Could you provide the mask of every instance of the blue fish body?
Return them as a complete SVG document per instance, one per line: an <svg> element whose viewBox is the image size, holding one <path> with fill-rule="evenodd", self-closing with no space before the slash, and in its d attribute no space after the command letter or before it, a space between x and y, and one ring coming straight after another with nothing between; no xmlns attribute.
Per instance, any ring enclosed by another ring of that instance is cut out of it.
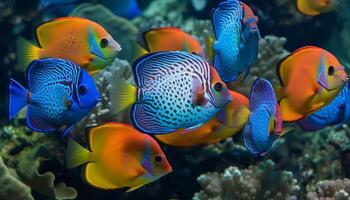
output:
<svg viewBox="0 0 350 200"><path fill-rule="evenodd" d="M135 0L113 0L115 1L107 0L100 0L101 4L102 4L111 10L115 15L123 17L129 19L131 19L141 15L141 9L140 9L137 1Z"/></svg>
<svg viewBox="0 0 350 200"><path fill-rule="evenodd" d="M318 111L307 117L298 121L298 125L302 128L307 131L316 131L331 125L335 125L344 123L350 119L350 98L349 83L347 82L345 87L341 91L336 98L327 105Z"/></svg>
<svg viewBox="0 0 350 200"><path fill-rule="evenodd" d="M34 61L28 66L27 77L28 90L24 88L18 83L11 79L10 88L10 118L13 118L24 106L28 105L27 114L27 124L33 131L44 132L53 132L63 127L65 128L64 135L67 134L74 125L90 112L101 99L100 95L92 79L89 75L87 71L81 68L77 65L67 60L59 59L48 58Z"/></svg>
<svg viewBox="0 0 350 200"><path fill-rule="evenodd" d="M258 55L258 50L259 32L256 27L251 26L255 19L249 19L245 26L242 25L242 21L244 14L240 1L236 0L227 0L220 3L217 8L212 11L212 22L216 40L213 45L214 55L214 66L217 70L220 76L224 82L230 82L236 80L241 73L245 71L245 78L248 74L251 66L256 60Z"/></svg>
<svg viewBox="0 0 350 200"><path fill-rule="evenodd" d="M262 155L266 154L271 147L273 142L277 138L275 134L271 134L271 129L270 125L272 120L274 120L277 126L281 127L282 120L278 116L279 113L278 104L272 85L266 80L262 79L257 79L254 83L251 90L250 99L250 114L246 125L243 132L243 142L246 147L248 151L255 155Z"/></svg>
<svg viewBox="0 0 350 200"><path fill-rule="evenodd" d="M190 130L195 128L206 122L210 119L225 105L231 100L227 89L224 85L221 92L215 92L212 86L212 79L215 77L219 78L207 61L200 57L187 52L173 51L167 52L159 52L146 55L135 62L133 68L136 85L138 89L137 100L132 109L132 121L136 128L145 133L150 134L165 134L176 131L180 129ZM202 94L203 100L201 105L196 105L194 102L198 94ZM202 92L196 93L197 89Z"/></svg>

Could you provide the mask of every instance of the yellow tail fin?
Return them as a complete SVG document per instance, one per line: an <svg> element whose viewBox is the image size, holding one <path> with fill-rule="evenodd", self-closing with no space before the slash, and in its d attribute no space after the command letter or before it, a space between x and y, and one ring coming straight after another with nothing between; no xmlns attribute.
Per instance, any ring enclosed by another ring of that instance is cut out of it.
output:
<svg viewBox="0 0 350 200"><path fill-rule="evenodd" d="M18 61L18 65L16 69L20 71L25 71L30 63L34 60L40 59L40 48L36 46L30 42L21 37L19 37L16 42L17 46L17 53Z"/></svg>
<svg viewBox="0 0 350 200"><path fill-rule="evenodd" d="M66 152L67 152L66 157L66 162L67 168L73 168L88 162L91 161L91 152L86 149L76 142L74 140L70 139L68 142L68 144Z"/></svg>
<svg viewBox="0 0 350 200"><path fill-rule="evenodd" d="M137 94L137 88L134 86L128 83L117 75L113 75L111 79L111 83L110 98L112 110L113 113L118 113L124 110L136 102Z"/></svg>
<svg viewBox="0 0 350 200"><path fill-rule="evenodd" d="M150 53L145 49L140 45L141 44L136 43L133 45L134 51L133 61L135 61L139 58L148 53Z"/></svg>
<svg viewBox="0 0 350 200"><path fill-rule="evenodd" d="M274 85L274 88L277 100L279 101L286 96L284 94L283 92L283 88L282 87L278 85Z"/></svg>

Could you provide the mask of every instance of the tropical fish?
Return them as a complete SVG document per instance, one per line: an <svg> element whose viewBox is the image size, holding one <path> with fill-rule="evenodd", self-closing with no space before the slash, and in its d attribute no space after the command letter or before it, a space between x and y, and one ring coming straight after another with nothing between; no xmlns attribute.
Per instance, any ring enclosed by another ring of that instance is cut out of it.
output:
<svg viewBox="0 0 350 200"><path fill-rule="evenodd" d="M249 103L248 98L243 95L239 93L232 91L228 91L232 97L232 101L228 104L215 116L209 121L200 127L185 134L180 131L168 134L162 135L156 135L157 139L164 143L175 146L192 146L202 144L210 144L218 142L224 139L232 136L239 132L243 128L246 123L248 119L249 113Z"/></svg>
<svg viewBox="0 0 350 200"><path fill-rule="evenodd" d="M50 57L66 59L74 62L85 69L91 74L103 69L115 59L117 52L121 50L120 46L108 33L105 29L98 24L87 19L76 17L66 17L62 18L58 18L44 23L38 26L35 30L35 34L39 47L36 46L22 38L18 39L17 43L19 62L19 66L24 70L30 62L37 59Z"/></svg>
<svg viewBox="0 0 350 200"><path fill-rule="evenodd" d="M142 14L139 6L137 0L99 0L99 4L100 3L111 10L115 15L129 19L131 19L139 16Z"/></svg>
<svg viewBox="0 0 350 200"><path fill-rule="evenodd" d="M36 60L29 65L27 72L27 84L30 89L26 89L13 79L10 82L10 96L9 117L11 119L23 108L27 105L27 126L34 131L41 132L54 132L64 128L63 134L66 135L74 126L74 125L90 112L101 99L93 80L87 72L87 71L70 61L61 59L47 58L46 59Z"/></svg>
<svg viewBox="0 0 350 200"><path fill-rule="evenodd" d="M257 155L265 155L271 147L276 138L283 133L282 126L282 119L279 106L272 86L267 80L261 79L257 79L253 84L250 95L250 99L249 103L250 113L248 121L244 129L243 134L243 142L245 146L252 154Z"/></svg>
<svg viewBox="0 0 350 200"><path fill-rule="evenodd" d="M89 151L71 139L68 143L66 161L68 168L73 168L86 163L83 173L83 180L88 184L94 187L104 189L113 189L129 187L129 192L141 187L146 184L150 183L171 172L172 168L160 147L154 139L150 136L139 132L129 125L118 123L109 123L91 129L88 134Z"/></svg>
<svg viewBox="0 0 350 200"><path fill-rule="evenodd" d="M279 100L282 113L283 121L295 121L307 116L317 111L326 105L334 99L342 89L347 79L347 75L343 67L339 62L336 57L327 51L318 47L309 46L298 49L281 61L277 68L278 77L281 83L282 87L276 87L276 94Z"/></svg>
<svg viewBox="0 0 350 200"><path fill-rule="evenodd" d="M51 16L57 16L61 17L69 15L70 12L78 5L83 2L85 2L82 0L40 0L40 7L45 13L50 15Z"/></svg>
<svg viewBox="0 0 350 200"><path fill-rule="evenodd" d="M211 15L213 27L215 35L215 40L213 45L214 55L214 66L218 72L223 81L227 83L236 80L241 73L245 72L244 80L249 73L250 67L257 60L258 51L259 31L257 25L257 18L247 5L237 0L225 0L218 5L218 7L213 10Z"/></svg>
<svg viewBox="0 0 350 200"><path fill-rule="evenodd" d="M350 119L350 98L349 83L347 82L345 86L334 100L333 100L327 105L311 115L298 121L298 125L302 128L307 131L316 131L331 125L340 125L344 123Z"/></svg>
<svg viewBox="0 0 350 200"><path fill-rule="evenodd" d="M301 13L307 15L314 16L327 12L335 10L338 8L348 0L297 0L296 2L297 8Z"/></svg>
<svg viewBox="0 0 350 200"><path fill-rule="evenodd" d="M164 51L162 52L150 53L137 60L133 65L133 70L136 87L129 84L119 78L112 78L111 97L112 111L119 112L132 105L131 116L131 120L136 128L145 133L152 134L166 134L182 129L186 132L196 128L208 121L222 108L232 99L225 85L221 80L214 68L210 66L208 62L196 55L190 53L178 51Z"/></svg>
<svg viewBox="0 0 350 200"><path fill-rule="evenodd" d="M189 34L176 27L164 27L160 28L153 29L148 31L143 34L144 41L146 45L146 49L148 52L167 51L185 51L193 53L198 55L202 57L202 58L206 58L206 53L197 40Z"/></svg>

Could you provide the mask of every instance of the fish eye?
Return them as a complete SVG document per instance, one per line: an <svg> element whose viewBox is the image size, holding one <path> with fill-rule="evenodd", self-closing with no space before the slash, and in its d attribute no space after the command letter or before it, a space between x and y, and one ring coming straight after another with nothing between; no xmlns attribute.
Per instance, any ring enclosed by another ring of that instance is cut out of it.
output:
<svg viewBox="0 0 350 200"><path fill-rule="evenodd" d="M160 164L163 160L163 159L160 155L156 155L154 159L156 163Z"/></svg>
<svg viewBox="0 0 350 200"><path fill-rule="evenodd" d="M102 48L104 48L108 46L108 40L106 38L102 38L104 39L101 39L100 46Z"/></svg>
<svg viewBox="0 0 350 200"><path fill-rule="evenodd" d="M335 70L334 66L330 66L328 69L328 75L330 76L334 75Z"/></svg>
<svg viewBox="0 0 350 200"><path fill-rule="evenodd" d="M87 91L86 87L84 85L80 85L78 91L80 95L84 95Z"/></svg>
<svg viewBox="0 0 350 200"><path fill-rule="evenodd" d="M220 92L222 91L223 87L222 83L218 82L214 85L214 87L215 91Z"/></svg>

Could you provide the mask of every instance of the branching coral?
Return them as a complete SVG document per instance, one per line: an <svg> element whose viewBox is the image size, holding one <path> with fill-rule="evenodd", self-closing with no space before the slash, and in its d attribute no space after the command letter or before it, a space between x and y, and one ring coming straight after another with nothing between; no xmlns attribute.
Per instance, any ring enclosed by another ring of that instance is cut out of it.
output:
<svg viewBox="0 0 350 200"><path fill-rule="evenodd" d="M339 200L346 200L350 199L350 180L346 178L342 180L341 179L335 180L329 180L319 181L315 186L311 186L307 188L307 199L312 200L316 200L327 199L332 200L330 199Z"/></svg>
<svg viewBox="0 0 350 200"><path fill-rule="evenodd" d="M287 171L278 171L273 161L269 160L263 162L256 166L251 166L246 169L239 169L238 167L232 166L228 168L221 175L217 172L211 172L201 175L197 179L203 190L195 194L193 198L195 200L222 200L235 199L239 200L258 199L296 199L300 189L296 179L294 178L292 173Z"/></svg>

